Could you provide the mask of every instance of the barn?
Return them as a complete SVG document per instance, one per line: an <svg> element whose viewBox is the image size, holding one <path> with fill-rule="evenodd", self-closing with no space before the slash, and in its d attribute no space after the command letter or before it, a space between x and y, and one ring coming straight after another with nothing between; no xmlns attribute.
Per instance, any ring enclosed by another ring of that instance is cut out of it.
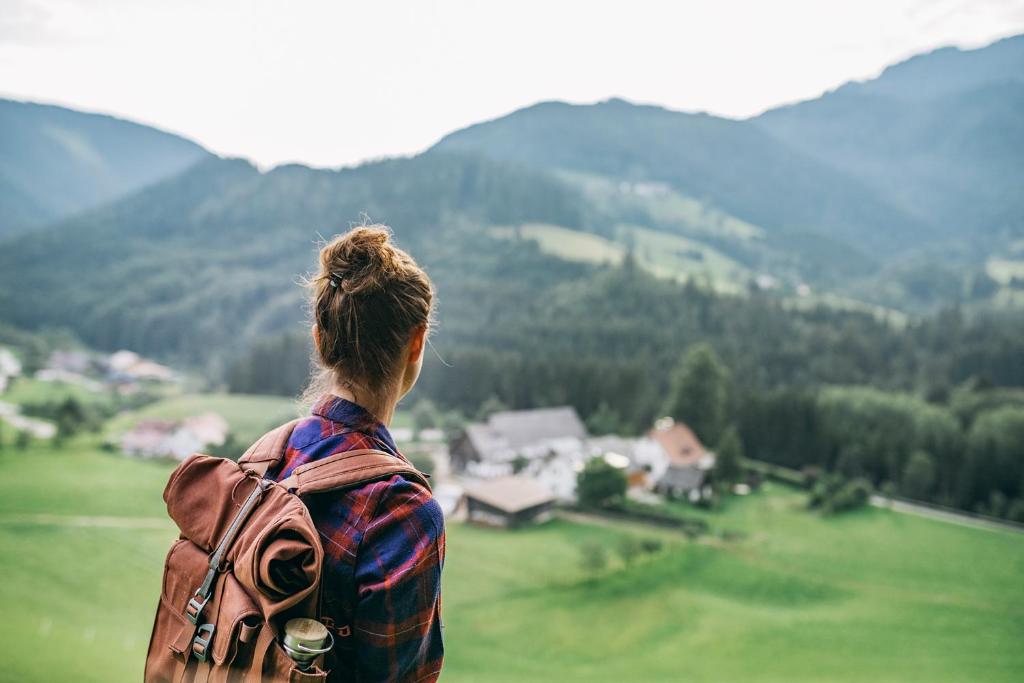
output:
<svg viewBox="0 0 1024 683"><path fill-rule="evenodd" d="M545 521L551 517L555 501L554 495L542 484L532 479L514 476L508 476L484 481L466 488L467 521L486 526L505 528L512 528Z"/></svg>

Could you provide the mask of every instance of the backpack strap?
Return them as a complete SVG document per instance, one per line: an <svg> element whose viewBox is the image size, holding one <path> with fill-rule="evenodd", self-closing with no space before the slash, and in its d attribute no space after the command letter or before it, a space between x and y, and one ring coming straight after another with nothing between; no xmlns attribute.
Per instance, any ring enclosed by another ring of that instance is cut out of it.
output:
<svg viewBox="0 0 1024 683"><path fill-rule="evenodd" d="M343 452L298 467L279 484L300 496L354 487L400 474L430 489L428 477L403 460L383 451L372 449L357 449ZM243 468L262 477L281 462L289 440L300 419L295 419L268 432L253 444L238 461Z"/></svg>
<svg viewBox="0 0 1024 683"><path fill-rule="evenodd" d="M289 440L300 419L297 418L268 432L250 446L237 462L244 469L264 477L269 470L276 466L281 462Z"/></svg>
<svg viewBox="0 0 1024 683"><path fill-rule="evenodd" d="M389 478L397 473L430 489L427 476L403 460L383 451L372 449L356 449L337 453L326 458L303 465L297 468L285 479L280 482L282 486L300 496L342 489L353 488L360 485Z"/></svg>

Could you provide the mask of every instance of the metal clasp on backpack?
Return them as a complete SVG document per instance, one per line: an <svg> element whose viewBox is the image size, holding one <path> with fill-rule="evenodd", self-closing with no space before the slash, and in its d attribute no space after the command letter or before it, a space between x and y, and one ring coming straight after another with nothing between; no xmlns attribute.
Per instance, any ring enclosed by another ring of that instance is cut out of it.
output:
<svg viewBox="0 0 1024 683"><path fill-rule="evenodd" d="M199 627L193 641L192 648L192 652L199 661L203 662L207 660L211 641L215 630L215 624L207 623L200 626Z"/></svg>
<svg viewBox="0 0 1024 683"><path fill-rule="evenodd" d="M194 597L190 599L185 611L187 617L192 624L196 625L201 614L206 605L209 601L209 595L200 601L195 599L201 595L198 591Z"/></svg>

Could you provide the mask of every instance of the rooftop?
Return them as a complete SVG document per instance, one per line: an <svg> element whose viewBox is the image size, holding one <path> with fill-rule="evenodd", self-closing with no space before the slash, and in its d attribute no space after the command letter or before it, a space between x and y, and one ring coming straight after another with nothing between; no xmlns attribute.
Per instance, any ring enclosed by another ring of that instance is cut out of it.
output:
<svg viewBox="0 0 1024 683"><path fill-rule="evenodd" d="M514 513L554 501L554 496L544 485L534 480L523 477L509 476L485 481L465 488L467 497L475 499L508 513Z"/></svg>

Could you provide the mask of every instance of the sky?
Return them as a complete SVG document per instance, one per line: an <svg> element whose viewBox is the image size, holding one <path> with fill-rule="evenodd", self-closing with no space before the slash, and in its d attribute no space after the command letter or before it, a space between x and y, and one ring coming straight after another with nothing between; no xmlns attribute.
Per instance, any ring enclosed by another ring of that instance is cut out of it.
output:
<svg viewBox="0 0 1024 683"><path fill-rule="evenodd" d="M601 0L379 1L137 0L0 0L0 96L113 114L187 136L220 155L247 157L265 169L288 161L329 168L424 150L448 132L548 99L585 103L616 97L683 110L745 118L783 103L812 98L849 80L875 77L887 65L946 44L972 48L1024 31L1024 0L753 0L698 0L605 2Z"/></svg>

